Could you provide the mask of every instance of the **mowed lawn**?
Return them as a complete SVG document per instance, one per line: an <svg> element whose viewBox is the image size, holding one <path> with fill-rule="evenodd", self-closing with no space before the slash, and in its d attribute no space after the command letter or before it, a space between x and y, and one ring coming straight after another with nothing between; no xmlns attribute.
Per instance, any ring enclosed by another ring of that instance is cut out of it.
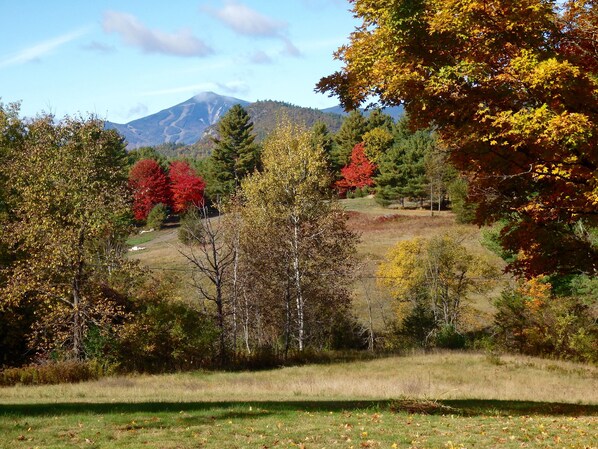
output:
<svg viewBox="0 0 598 449"><path fill-rule="evenodd" d="M157 376L114 377L84 384L30 387L19 386L0 389L0 447L5 448L283 448L288 447L313 448L598 448L598 367L523 357L481 355L450 352L325 365L313 365L255 372L223 373L200 372Z"/></svg>

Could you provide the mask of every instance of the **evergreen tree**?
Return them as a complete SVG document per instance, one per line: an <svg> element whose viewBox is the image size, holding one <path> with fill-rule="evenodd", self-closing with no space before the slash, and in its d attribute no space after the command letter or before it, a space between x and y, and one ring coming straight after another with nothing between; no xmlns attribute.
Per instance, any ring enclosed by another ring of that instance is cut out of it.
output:
<svg viewBox="0 0 598 449"><path fill-rule="evenodd" d="M376 182L379 187L375 198L383 204L387 204L394 200L402 200L406 197L422 201L427 196L427 187L428 183L425 168L425 155L434 147L434 139L428 131L419 131L406 137L396 142L394 146L381 157L379 165L379 174L376 178Z"/></svg>
<svg viewBox="0 0 598 449"><path fill-rule="evenodd" d="M339 170L344 166L348 164L351 156L352 151L356 144L363 142L363 135L369 130L366 118L359 111L354 110L347 116L335 137L335 141L337 145L334 151L333 158L335 165L335 169Z"/></svg>
<svg viewBox="0 0 598 449"><path fill-rule="evenodd" d="M213 181L215 185L210 186L211 197L218 195L231 195L240 185L241 180L249 174L257 167L259 158L258 147L254 142L256 136L253 132L253 125L247 112L242 106L237 104L232 107L220 120L217 127L219 137L214 139L216 145L211 157L212 162L211 167L213 171Z"/></svg>
<svg viewBox="0 0 598 449"><path fill-rule="evenodd" d="M331 134L326 124L322 121L317 121L312 128L311 143L314 148L321 148L323 151L330 171L334 169L334 161L332 153L335 145L333 136Z"/></svg>

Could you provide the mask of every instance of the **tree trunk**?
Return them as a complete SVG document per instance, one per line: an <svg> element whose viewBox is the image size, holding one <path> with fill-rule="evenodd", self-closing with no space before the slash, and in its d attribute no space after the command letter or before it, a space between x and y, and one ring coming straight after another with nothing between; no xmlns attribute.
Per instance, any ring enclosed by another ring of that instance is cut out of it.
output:
<svg viewBox="0 0 598 449"><path fill-rule="evenodd" d="M304 347L304 325L305 327L304 318L304 300L302 288L301 277L299 254L299 226L298 219L294 217L293 222L294 227L293 230L293 240L292 244L293 254L293 262L294 278L296 291L296 295L298 335L297 335L299 351L303 351Z"/></svg>

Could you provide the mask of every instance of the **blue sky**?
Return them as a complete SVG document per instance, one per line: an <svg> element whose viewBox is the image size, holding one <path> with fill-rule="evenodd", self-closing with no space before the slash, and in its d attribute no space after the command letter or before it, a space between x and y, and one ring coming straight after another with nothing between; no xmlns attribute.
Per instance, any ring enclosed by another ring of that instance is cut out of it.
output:
<svg viewBox="0 0 598 449"><path fill-rule="evenodd" d="M181 102L202 91L210 91L251 101L267 99L280 100L307 107L323 108L337 104L336 99L314 93L314 84L341 66L332 57L333 52L344 43L357 24L350 11L347 0L182 0L76 1L2 0L0 10L0 98L3 103L21 101L21 115L32 116L41 111L50 112L58 116L93 113L108 120L123 123L155 112Z"/></svg>

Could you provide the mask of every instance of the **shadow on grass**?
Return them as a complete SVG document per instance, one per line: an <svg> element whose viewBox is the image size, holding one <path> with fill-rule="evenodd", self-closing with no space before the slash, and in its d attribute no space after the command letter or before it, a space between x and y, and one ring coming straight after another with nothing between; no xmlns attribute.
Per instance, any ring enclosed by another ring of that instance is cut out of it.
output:
<svg viewBox="0 0 598 449"><path fill-rule="evenodd" d="M598 416L598 405L592 405L521 401L484 400L445 400L441 401L409 400L355 401L280 401L214 402L149 402L127 403L82 403L0 404L0 416L17 416L21 417L51 415L104 414L165 413L205 413L207 420L215 420L237 418L251 418L274 414L294 413L298 411L321 412L386 411L401 413L440 415L449 414L468 416L491 415L533 415L556 416Z"/></svg>

